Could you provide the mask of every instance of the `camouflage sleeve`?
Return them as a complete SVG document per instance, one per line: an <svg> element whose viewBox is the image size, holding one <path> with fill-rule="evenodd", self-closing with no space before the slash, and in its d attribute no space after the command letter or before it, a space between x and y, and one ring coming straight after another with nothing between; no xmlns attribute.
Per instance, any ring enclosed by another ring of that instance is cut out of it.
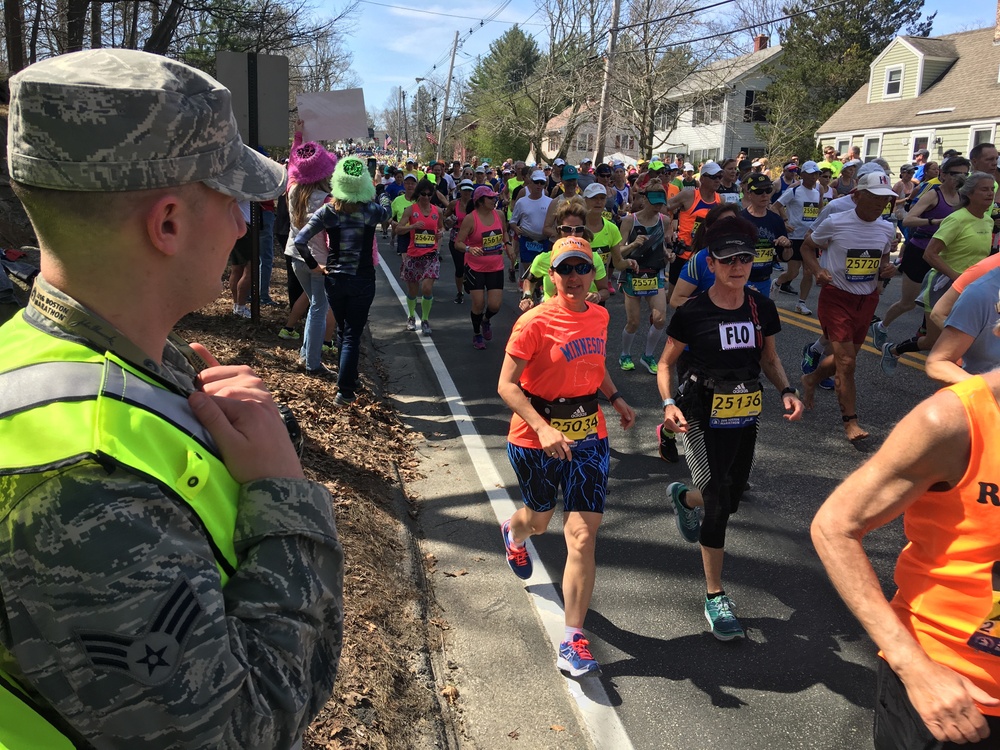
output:
<svg viewBox="0 0 1000 750"><path fill-rule="evenodd" d="M154 485L125 472L87 465L73 468L26 490L14 486L15 496L23 494L0 529L0 641L15 660L9 672L59 713L69 733L98 748L288 748L298 739L331 694L342 643L343 554L336 533L329 493L320 485L304 480L262 480L243 485L234 540L241 562L224 589L205 535L190 515Z"/></svg>

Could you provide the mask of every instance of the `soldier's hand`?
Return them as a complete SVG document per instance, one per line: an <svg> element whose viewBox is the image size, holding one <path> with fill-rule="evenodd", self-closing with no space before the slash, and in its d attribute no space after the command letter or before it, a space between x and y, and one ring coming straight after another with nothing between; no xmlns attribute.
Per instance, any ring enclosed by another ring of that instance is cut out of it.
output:
<svg viewBox="0 0 1000 750"><path fill-rule="evenodd" d="M250 400L273 405L273 400L264 383L251 368L245 365L222 366L204 346L198 343L190 343L191 349L209 366L197 376L195 381L200 390L211 396L219 396L239 400Z"/></svg>
<svg viewBox="0 0 1000 750"><path fill-rule="evenodd" d="M195 415L213 438L231 475L240 484L267 478L304 478L303 469L290 439L284 422L277 408L273 403L254 400L240 400L197 392L189 396L189 403Z"/></svg>

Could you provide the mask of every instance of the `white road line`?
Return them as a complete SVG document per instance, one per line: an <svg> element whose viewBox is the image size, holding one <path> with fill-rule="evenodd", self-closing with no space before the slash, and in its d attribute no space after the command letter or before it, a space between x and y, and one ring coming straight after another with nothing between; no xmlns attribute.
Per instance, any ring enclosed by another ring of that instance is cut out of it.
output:
<svg viewBox="0 0 1000 750"><path fill-rule="evenodd" d="M430 363L482 486L493 508L498 524L507 519L520 505L509 495L486 447L462 401L456 386L431 337L419 336L419 340ZM564 678L569 692L576 703L597 750L632 750L633 746L599 678L588 678L581 681ZM531 583L526 589L555 651L564 638L564 613L551 576L529 539L526 544L535 563ZM406 310L406 295L385 263L379 263L383 273L393 290L402 308Z"/></svg>

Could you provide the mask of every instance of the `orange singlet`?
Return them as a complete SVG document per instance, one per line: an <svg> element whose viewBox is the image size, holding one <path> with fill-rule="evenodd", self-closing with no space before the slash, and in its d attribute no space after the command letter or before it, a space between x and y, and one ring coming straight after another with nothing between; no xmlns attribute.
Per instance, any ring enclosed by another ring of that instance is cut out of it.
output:
<svg viewBox="0 0 1000 750"><path fill-rule="evenodd" d="M896 614L932 660L963 675L992 697L1000 697L1000 456L994 448L1000 438L1000 407L984 378L977 376L947 388L959 397L965 409L970 438L970 461L965 474L953 489L940 492L927 491L904 513L904 528L908 541L897 562L894 578L899 588L891 603ZM1000 716L1000 707L977 706L983 714Z"/></svg>

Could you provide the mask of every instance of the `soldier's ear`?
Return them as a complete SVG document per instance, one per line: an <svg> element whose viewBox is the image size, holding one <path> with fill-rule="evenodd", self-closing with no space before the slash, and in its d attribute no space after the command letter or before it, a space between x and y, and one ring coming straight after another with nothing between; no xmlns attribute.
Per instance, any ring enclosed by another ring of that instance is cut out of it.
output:
<svg viewBox="0 0 1000 750"><path fill-rule="evenodd" d="M176 255L181 249L183 223L189 216L192 209L183 198L179 191L170 190L165 192L148 206L145 212L145 228L150 243L157 251L170 256Z"/></svg>

